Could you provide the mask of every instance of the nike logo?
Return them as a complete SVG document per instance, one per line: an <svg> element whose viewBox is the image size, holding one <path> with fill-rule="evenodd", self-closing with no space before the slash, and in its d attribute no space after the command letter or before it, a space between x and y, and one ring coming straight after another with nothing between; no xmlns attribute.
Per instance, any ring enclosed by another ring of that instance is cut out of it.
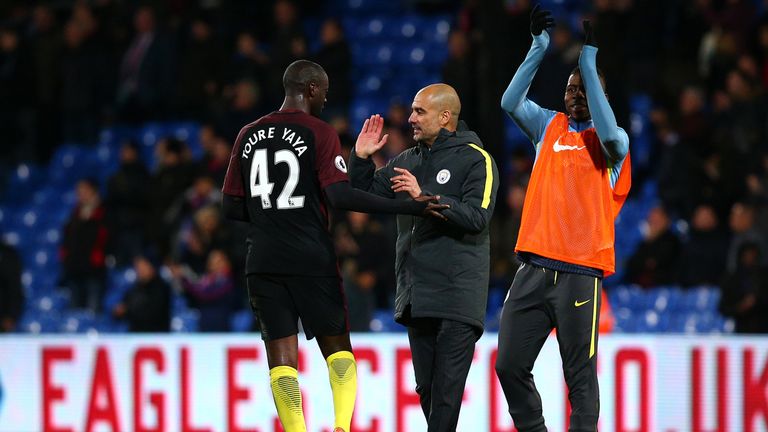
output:
<svg viewBox="0 0 768 432"><path fill-rule="evenodd" d="M579 307L591 301L591 299L588 299L588 300L581 302L580 303L577 299L574 303L574 306L577 307Z"/></svg>
<svg viewBox="0 0 768 432"><path fill-rule="evenodd" d="M560 144L560 138L558 138L554 144L553 147L553 151L558 152L566 150L581 150L585 148L585 146L581 146L581 147L574 145L564 145Z"/></svg>

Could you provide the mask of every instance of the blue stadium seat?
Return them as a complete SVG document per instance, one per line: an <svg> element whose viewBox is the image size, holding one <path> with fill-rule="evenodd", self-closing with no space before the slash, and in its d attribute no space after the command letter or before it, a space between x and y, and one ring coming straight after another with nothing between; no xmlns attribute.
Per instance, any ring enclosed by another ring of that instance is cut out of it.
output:
<svg viewBox="0 0 768 432"><path fill-rule="evenodd" d="M42 313L33 309L27 309L21 319L18 326L18 331L24 333L38 334L45 333L55 333L59 332L61 318L59 314L54 311Z"/></svg>
<svg viewBox="0 0 768 432"><path fill-rule="evenodd" d="M444 45L447 41L451 28L451 17L447 15L442 16L425 18L421 27L421 36L423 40Z"/></svg>
<svg viewBox="0 0 768 432"><path fill-rule="evenodd" d="M350 123L355 135L365 120L374 114L385 114L389 108L385 100L374 98L355 98L351 104Z"/></svg>
<svg viewBox="0 0 768 432"><path fill-rule="evenodd" d="M250 332L253 324L253 315L252 311L248 309L244 309L236 312L231 316L230 325L231 331L236 332Z"/></svg>
<svg viewBox="0 0 768 432"><path fill-rule="evenodd" d="M720 298L720 292L719 288L710 286L700 286L689 288L686 292L684 298L685 306L686 310L694 312L695 311L706 313L716 313L717 311Z"/></svg>
<svg viewBox="0 0 768 432"><path fill-rule="evenodd" d="M199 312L194 309L187 309L186 311L173 315L171 323L171 331L178 333L186 333L195 332L198 330L199 318Z"/></svg>
<svg viewBox="0 0 768 432"><path fill-rule="evenodd" d="M326 5L328 13L333 16L355 15L360 16L369 16L373 14L395 14L400 12L401 6L400 2L396 1L368 0L329 0Z"/></svg>
<svg viewBox="0 0 768 432"><path fill-rule="evenodd" d="M614 332L619 333L633 333L637 331L639 317L637 317L629 307L617 307L612 304L613 312L615 320Z"/></svg>
<svg viewBox="0 0 768 432"><path fill-rule="evenodd" d="M60 331L64 333L84 333L96 331L97 316L92 311L83 309L75 309L67 312L63 315L60 327Z"/></svg>
<svg viewBox="0 0 768 432"><path fill-rule="evenodd" d="M381 39L387 34L385 30L392 25L386 17L378 16L373 17L367 17L363 19L348 21L351 28L347 34L353 39L360 40L365 40L366 43L370 43L372 40Z"/></svg>
<svg viewBox="0 0 768 432"><path fill-rule="evenodd" d="M186 143L190 151L193 158L198 159L203 156L203 150L200 141L200 126L194 122L176 122L165 125L169 135Z"/></svg>
<svg viewBox="0 0 768 432"><path fill-rule="evenodd" d="M28 201L32 193L45 181L46 177L45 169L37 165L32 164L22 163L11 171L7 183L5 187L4 200L8 202L18 203Z"/></svg>
<svg viewBox="0 0 768 432"><path fill-rule="evenodd" d="M394 321L393 311L389 309L379 309L374 312L370 326L371 332L400 332L405 331L405 327L399 324Z"/></svg>
<svg viewBox="0 0 768 432"><path fill-rule="evenodd" d="M355 94L361 97L379 97L385 95L385 83L388 78L387 76L377 73L369 73L355 80Z"/></svg>
<svg viewBox="0 0 768 432"><path fill-rule="evenodd" d="M400 47L396 48L392 43L388 43L365 44L364 46L355 42L351 46L353 61L361 66L376 66L378 67L390 65L394 60L394 55Z"/></svg>

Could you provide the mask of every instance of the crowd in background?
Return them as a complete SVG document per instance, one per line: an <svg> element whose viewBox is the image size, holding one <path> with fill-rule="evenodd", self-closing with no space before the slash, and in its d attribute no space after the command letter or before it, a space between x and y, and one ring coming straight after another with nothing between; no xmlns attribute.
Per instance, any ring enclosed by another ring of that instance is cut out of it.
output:
<svg viewBox="0 0 768 432"><path fill-rule="evenodd" d="M243 275L246 226L224 220L218 208L220 189L234 138L241 126L279 107L282 95L282 71L294 59L309 58L321 64L330 76L330 90L324 116L338 131L345 151L351 150L359 125L350 124L348 115L353 95L353 58L349 40L339 19L325 16L322 2L278 0L253 2L176 0L134 3L111 0L1 3L0 10L0 168L4 171L22 161L44 163L61 143L95 143L102 127L186 118L199 122L203 159L193 159L185 142L168 137L156 146L156 167L145 166L135 141L122 144L119 169L103 184L86 177L77 184L77 205L64 228L60 250L61 284L72 292L72 306L100 310L110 267L135 267L137 286L109 314L130 320L132 331L168 331L171 290L182 291L189 303L201 310L201 330L222 331L233 311L247 307ZM563 110L563 88L581 50L580 17L592 18L599 48L598 63L605 76L610 102L619 124L634 136L639 120L632 117L631 96L641 93L653 100L646 126L652 129L647 155L633 159L633 195L646 183L655 184L658 205L647 215L641 243L626 261L623 282L644 286L713 284L723 287L722 312L744 320L741 331L768 331L768 99L768 5L753 0L584 0L564 3L530 96L544 108ZM480 135L500 164L503 197L492 222L492 286L506 290L518 265L513 252L527 181L534 158L532 146L505 141L500 96L530 46L529 13L533 3L526 0L498 1L403 1L413 12L453 14L443 79L457 89L463 103L462 116ZM344 212L333 214L332 222L355 331L367 331L373 310L391 308L394 292L394 220L388 217ZM385 114L388 146L376 156L378 165L414 144L408 123L410 95L399 95ZM21 267L11 251L1 250L0 277ZM17 295L3 294L0 306L17 305L16 320L22 304ZM307 32L306 19L318 21L315 34ZM161 277L160 267L169 268L168 277Z"/></svg>

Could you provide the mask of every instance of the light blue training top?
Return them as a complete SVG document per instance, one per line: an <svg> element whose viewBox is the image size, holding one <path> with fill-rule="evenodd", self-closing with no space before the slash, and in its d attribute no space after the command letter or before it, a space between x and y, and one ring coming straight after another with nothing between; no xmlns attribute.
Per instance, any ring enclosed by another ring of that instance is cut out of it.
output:
<svg viewBox="0 0 768 432"><path fill-rule="evenodd" d="M603 90L597 73L596 62L597 47L584 44L579 59L579 65L588 105L592 120L577 122L569 117L569 131L578 132L594 127L610 170L611 187L614 187L629 149L629 139L627 133L617 125L616 119ZM549 34L544 30L539 36L533 35L532 45L525 59L516 72L502 97L501 106L530 140L534 145L537 155L546 130L557 111L545 109L526 97L535 74L544 56L549 43Z"/></svg>

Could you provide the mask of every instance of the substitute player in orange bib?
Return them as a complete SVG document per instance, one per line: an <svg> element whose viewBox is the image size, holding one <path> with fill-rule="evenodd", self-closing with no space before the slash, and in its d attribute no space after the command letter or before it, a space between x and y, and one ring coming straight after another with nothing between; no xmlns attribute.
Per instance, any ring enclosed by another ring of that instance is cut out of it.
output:
<svg viewBox="0 0 768 432"><path fill-rule="evenodd" d="M597 50L589 21L584 21L585 41L577 66L569 77L564 94L566 113L543 109L525 96L549 43L549 35L545 30L554 24L550 12L539 10L537 5L531 15L532 47L503 95L501 105L535 146L536 157L525 200L516 251L522 263L515 277L504 304L500 325L496 371L509 405L509 410L518 431L546 432L541 400L531 373L536 359L551 329L556 329L571 406L570 431L596 431L599 412L599 393L597 375L597 350L602 278L615 272L614 243L614 221L623 204L632 182L627 133L618 126L608 101L603 80L596 67Z"/></svg>

